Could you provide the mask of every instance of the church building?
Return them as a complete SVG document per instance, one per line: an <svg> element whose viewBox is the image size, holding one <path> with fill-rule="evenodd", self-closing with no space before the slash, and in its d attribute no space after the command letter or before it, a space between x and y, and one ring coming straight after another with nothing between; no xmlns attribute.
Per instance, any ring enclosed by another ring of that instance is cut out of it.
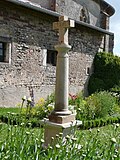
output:
<svg viewBox="0 0 120 160"><path fill-rule="evenodd" d="M57 52L54 47L54 46L58 44L58 32L53 29L53 23L58 21L59 16L64 15L71 19L75 20L75 27L69 29L69 43L72 47L69 51L69 94L75 94L83 90L86 95L87 93L87 86L90 75L93 73L93 60L96 53L102 51L109 52L113 53L114 41L114 34L109 31L109 24L110 18L115 12L114 8L104 0L0 0L0 107L4 107L8 106L13 107L20 103L21 99L24 95L28 96L32 96L36 103L41 97L45 98L49 95L54 92L55 88L56 74L56 68Z"/></svg>

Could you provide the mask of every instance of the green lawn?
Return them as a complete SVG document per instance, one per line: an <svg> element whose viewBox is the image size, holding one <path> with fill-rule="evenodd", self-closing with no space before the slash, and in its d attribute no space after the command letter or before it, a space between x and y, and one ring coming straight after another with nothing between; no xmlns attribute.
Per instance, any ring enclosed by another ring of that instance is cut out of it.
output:
<svg viewBox="0 0 120 160"><path fill-rule="evenodd" d="M7 113L7 112L14 113L19 113L20 112L20 108L0 108L0 115L8 114Z"/></svg>
<svg viewBox="0 0 120 160"><path fill-rule="evenodd" d="M96 128L87 130L83 130L77 129L75 135L71 137L67 136L64 142L64 144L60 136L59 134L57 137L57 141L56 145L49 146L46 150L43 146L44 142L44 129L42 128L32 128L30 123L26 123L29 124L29 128L28 125L26 128L25 123L21 123L19 126L15 125L14 126L9 124L0 123L0 160L26 160L26 156L28 160L63 160L61 159L68 160L119 160L120 158L120 126L119 124L115 124L106 126L100 128ZM5 113L9 112L19 113L19 108L0 108L0 115L7 114ZM8 118L9 116L14 118L14 114L8 114ZM18 117L21 118L22 121L22 117Z"/></svg>
<svg viewBox="0 0 120 160"><path fill-rule="evenodd" d="M21 124L21 126L13 126L5 124L1 124L0 127L0 134L1 132L0 141L0 160L7 159L20 160L18 159L25 160L27 156L27 160L62 160L60 159L69 160L91 160L119 160L120 158L120 127L117 123L117 125L111 125L99 128L92 129L88 130L77 130L77 131L74 137L66 137L66 141L63 143L61 140L60 136L58 137L57 144L53 146L50 146L46 149L42 147L44 142L44 129L40 128L36 128L32 129L29 126L28 128L24 127L24 124Z"/></svg>

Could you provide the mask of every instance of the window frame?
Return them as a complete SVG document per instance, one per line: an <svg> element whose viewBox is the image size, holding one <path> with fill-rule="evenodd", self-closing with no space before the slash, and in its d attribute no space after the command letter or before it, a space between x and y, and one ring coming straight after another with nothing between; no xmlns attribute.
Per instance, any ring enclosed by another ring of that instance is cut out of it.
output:
<svg viewBox="0 0 120 160"><path fill-rule="evenodd" d="M0 62L4 62L5 52L5 43L0 41Z"/></svg>
<svg viewBox="0 0 120 160"><path fill-rule="evenodd" d="M56 66L57 62L57 56L58 52L56 50L48 49L47 48L47 52L46 63L47 65Z"/></svg>
<svg viewBox="0 0 120 160"><path fill-rule="evenodd" d="M8 37L6 37L0 36L0 43L4 44L3 45L3 59L4 60L0 61L0 64L11 64L11 60L12 46L12 38Z"/></svg>

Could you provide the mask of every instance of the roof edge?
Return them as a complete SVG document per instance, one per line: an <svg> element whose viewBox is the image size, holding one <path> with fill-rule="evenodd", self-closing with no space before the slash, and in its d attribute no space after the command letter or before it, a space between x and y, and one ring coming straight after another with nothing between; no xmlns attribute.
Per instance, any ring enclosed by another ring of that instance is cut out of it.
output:
<svg viewBox="0 0 120 160"><path fill-rule="evenodd" d="M5 0L7 1L15 4L18 5L25 7L30 9L35 10L39 12L44 12L42 13L48 14L52 16L57 17L61 16L62 15L58 13L54 11L53 11L43 8L39 5L33 4L35 3L30 3L26 1L25 3L25 1L17 0ZM104 29L97 27L81 21L77 21L75 20L76 23L83 26L87 27L91 29L97 30L98 32L102 32L102 33L110 35L114 35L115 34Z"/></svg>
<svg viewBox="0 0 120 160"><path fill-rule="evenodd" d="M110 16L114 15L115 11L114 7L108 3L104 0L101 0L101 4L104 6L106 11L109 16Z"/></svg>

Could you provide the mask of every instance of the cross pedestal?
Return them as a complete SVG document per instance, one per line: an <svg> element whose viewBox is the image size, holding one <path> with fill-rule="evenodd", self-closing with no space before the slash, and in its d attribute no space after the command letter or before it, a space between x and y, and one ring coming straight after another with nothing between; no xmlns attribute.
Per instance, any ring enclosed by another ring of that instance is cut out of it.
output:
<svg viewBox="0 0 120 160"><path fill-rule="evenodd" d="M76 123L75 118L75 114L72 114L70 110L69 112L68 105L68 94L69 96L68 90L69 78L68 80L69 72L69 59L68 52L71 47L68 43L68 28L73 27L74 27L74 21L72 20L68 20L68 18L64 16L60 16L62 17L59 17L59 22L54 22L53 27L53 29L59 30L59 44L55 46L55 48L58 52L57 59L56 74L56 78L55 97L55 106L54 110L49 116L49 121L46 122L45 129L45 145L49 144L51 141L51 137L56 137L54 136L60 132L64 133L63 134L63 137L67 136L66 135L71 133L71 126L73 123L73 127Z"/></svg>
<svg viewBox="0 0 120 160"><path fill-rule="evenodd" d="M45 141L44 146L46 147L50 144L54 145L56 142L56 140L57 136L55 135L60 135L58 134L62 133L62 138L64 142L65 137L68 135L74 135L75 130L76 126L80 126L82 123L81 121L77 121L65 123L62 124L50 122L48 119L45 123L45 128L44 139ZM54 142L52 138L54 137Z"/></svg>

